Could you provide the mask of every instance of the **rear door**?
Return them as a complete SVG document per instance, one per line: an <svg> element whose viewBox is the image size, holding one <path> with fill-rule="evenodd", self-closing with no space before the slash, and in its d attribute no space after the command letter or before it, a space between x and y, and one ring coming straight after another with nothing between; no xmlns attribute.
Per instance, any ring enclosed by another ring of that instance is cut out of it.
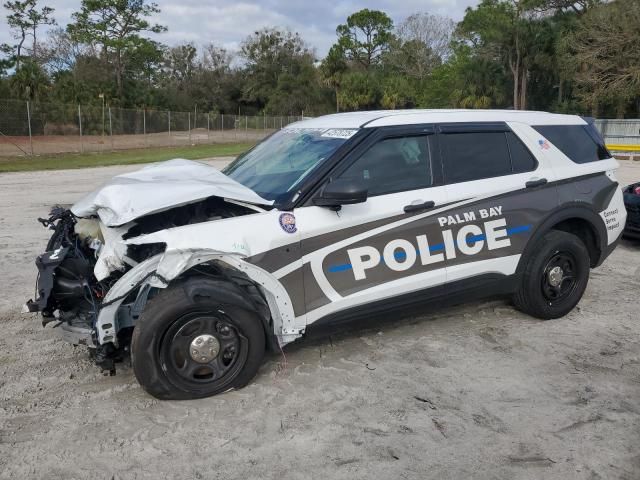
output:
<svg viewBox="0 0 640 480"><path fill-rule="evenodd" d="M398 127L381 129L340 163L327 180L347 177L367 184L369 195L365 203L345 205L338 211L310 204L294 210L301 236L306 315L307 323L312 323L323 317L357 306L441 284L446 281L444 257L431 254L426 233L435 223L433 215L447 200L437 157L438 148L433 128L429 126Z"/></svg>
<svg viewBox="0 0 640 480"><path fill-rule="evenodd" d="M453 282L478 275L509 275L515 272L523 250L535 228L558 203L553 173L546 165L542 155L536 156L506 123L443 124L437 127L446 194L452 208L439 218L443 237L451 239L447 248L447 281Z"/></svg>

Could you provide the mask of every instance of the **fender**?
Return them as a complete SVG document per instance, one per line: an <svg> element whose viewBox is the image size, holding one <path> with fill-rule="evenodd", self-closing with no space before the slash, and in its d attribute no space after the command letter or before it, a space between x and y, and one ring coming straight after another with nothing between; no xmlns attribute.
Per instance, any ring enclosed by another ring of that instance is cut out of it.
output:
<svg viewBox="0 0 640 480"><path fill-rule="evenodd" d="M195 266L214 260L221 261L233 269L243 273L260 288L267 301L273 325L268 325L268 338L275 336L280 347L302 336L304 329L296 328L294 321L295 317L291 300L283 285L272 275L262 269L243 260L235 255L209 250L168 250L140 263L130 270L112 286L105 298L96 323L99 344L112 343L117 347L118 311L125 298L133 291L137 289L141 292L147 291L143 287L167 288L170 282ZM230 297L240 302L243 295L235 291ZM243 306L251 305L244 300Z"/></svg>
<svg viewBox="0 0 640 480"><path fill-rule="evenodd" d="M527 260L537 241L556 225L563 221L576 218L587 221L592 228L595 234L596 246L600 253L597 264L601 263L602 252L604 252L607 246L607 233L606 228L600 216L591 208L583 203L571 202L559 206L541 223L534 230L524 250L520 261L516 270L516 274L520 275L524 269Z"/></svg>
<svg viewBox="0 0 640 480"><path fill-rule="evenodd" d="M151 279L151 286L165 287L167 285L160 279L172 280L193 267L215 259L244 274L262 289L263 294L267 301L273 322L273 330L281 346L300 337L304 332L304 328L296 328L293 304L289 295L280 281L271 274L259 267L243 260L239 254L231 254L209 249L195 249L191 250L179 249L167 249L163 255L156 272L158 274Z"/></svg>

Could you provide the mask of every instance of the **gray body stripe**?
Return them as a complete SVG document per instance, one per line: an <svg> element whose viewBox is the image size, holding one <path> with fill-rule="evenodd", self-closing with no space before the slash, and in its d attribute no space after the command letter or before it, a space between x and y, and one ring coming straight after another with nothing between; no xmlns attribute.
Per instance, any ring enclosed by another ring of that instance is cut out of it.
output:
<svg viewBox="0 0 640 480"><path fill-rule="evenodd" d="M330 303L332 302L324 293L318 284L317 280L313 274L309 263L305 263L301 269L303 273L305 292L305 302L307 311L310 311Z"/></svg>
<svg viewBox="0 0 640 480"><path fill-rule="evenodd" d="M270 273L272 273L289 264L294 262L301 257L300 246L300 242L295 242L255 255L246 258L246 261L259 267Z"/></svg>
<svg viewBox="0 0 640 480"><path fill-rule="evenodd" d="M272 273L292 263L301 256L334 243L337 235L341 237L352 236L395 221L402 217L407 218L418 214L421 212L410 213L412 214L401 213L381 219L319 235L315 237L304 240L304 251L297 253L300 246L300 242L295 242L255 255L246 258L246 261L262 268L268 272ZM437 208L441 208L459 202L452 202L447 204L438 205Z"/></svg>
<svg viewBox="0 0 640 480"><path fill-rule="evenodd" d="M501 202L510 227L530 226L530 229L521 230L512 237L512 247L503 250L483 251L471 257L460 255L439 265L435 264L429 268L413 269L408 272L393 272L381 266L378 272L373 272L368 282L358 284L349 279L350 272L327 273L327 265L347 262L345 247L329 254L323 259L323 271L334 288L343 297L388 282L406 275L445 268L449 265L461 265L521 253L524 249L532 232L552 212L565 203L583 202L597 212L605 210L618 186L602 172L555 182L532 189L519 189L476 200L461 200L441 205L436 208L451 207L432 216L424 216L416 220L349 245L350 249L366 244L381 249L391 238L415 238L415 234L426 234L430 238L438 238L439 231L448 228L437 225L437 218L475 209L486 208ZM304 240L301 247L297 242L246 259L272 273L296 261L301 257L345 239L394 222L410 215L401 214L323 234ZM287 273L279 279L290 295L296 317L331 303L320 287L310 268L310 264L306 262L302 266Z"/></svg>
<svg viewBox="0 0 640 480"><path fill-rule="evenodd" d="M305 299L305 286L303 276L303 269L297 269L282 277L280 281L289 295L292 302L294 313L296 317L302 315L306 312Z"/></svg>

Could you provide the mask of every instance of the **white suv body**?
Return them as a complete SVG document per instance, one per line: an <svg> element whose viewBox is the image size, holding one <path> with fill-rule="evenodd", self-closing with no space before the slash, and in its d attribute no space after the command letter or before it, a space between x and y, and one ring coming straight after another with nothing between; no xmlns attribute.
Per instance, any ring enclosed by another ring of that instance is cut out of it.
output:
<svg viewBox="0 0 640 480"><path fill-rule="evenodd" d="M274 134L226 168L222 174L205 165L186 161L173 161L119 177L73 206L73 215L98 224L101 234L83 236L84 243L99 237L99 255L93 266L95 279L101 285L116 273L120 275L100 300L91 326L65 325L68 339L94 347L121 349L121 330L134 329L133 353L148 302L162 303L162 290L181 281L196 285L199 272L234 284L225 301L254 312L262 326L267 346L278 348L302 336L309 326L436 300L500 294L513 295L517 307L542 319L562 316L579 301L588 279L588 269L598 266L613 249L623 229L626 212L614 173L617 167L592 124L581 117L540 112L461 110L410 110L335 114L298 122ZM195 387L171 377L160 386L142 378L150 372L141 367L135 371L146 390L164 399L210 395L245 382L242 372L226 383L197 382ZM172 220L171 228L161 228L163 217L214 198L242 212ZM32 302L30 309L51 314L56 299ZM162 247L132 261L129 255L147 246ZM219 337L204 329L201 338L223 346ZM161 327L149 319L149 332L175 324L169 317ZM154 362L153 356L147 356L135 362ZM229 300L234 294L252 301ZM229 319L231 329L242 328Z"/></svg>

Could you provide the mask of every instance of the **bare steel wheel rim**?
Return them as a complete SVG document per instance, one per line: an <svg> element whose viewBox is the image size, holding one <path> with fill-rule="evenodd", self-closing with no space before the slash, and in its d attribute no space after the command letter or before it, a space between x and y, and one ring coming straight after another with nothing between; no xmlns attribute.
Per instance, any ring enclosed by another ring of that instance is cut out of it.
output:
<svg viewBox="0 0 640 480"><path fill-rule="evenodd" d="M542 282L542 293L550 305L564 300L568 297L575 291L577 284L577 262L575 257L571 252L565 251L557 251L552 254L547 262L543 271Z"/></svg>
<svg viewBox="0 0 640 480"><path fill-rule="evenodd" d="M181 388L195 390L204 388L215 389L226 386L237 376L244 366L248 353L248 340L223 312L217 312L221 315L197 313L188 314L175 321L166 331L161 342L159 354L163 369L172 383Z"/></svg>

